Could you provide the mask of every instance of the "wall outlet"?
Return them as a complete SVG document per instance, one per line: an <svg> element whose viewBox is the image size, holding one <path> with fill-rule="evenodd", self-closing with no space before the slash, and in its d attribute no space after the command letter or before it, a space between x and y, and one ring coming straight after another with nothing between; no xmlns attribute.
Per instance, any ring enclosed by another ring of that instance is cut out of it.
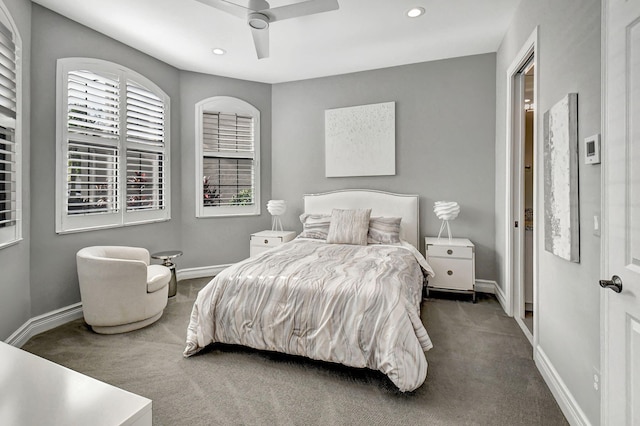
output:
<svg viewBox="0 0 640 426"><path fill-rule="evenodd" d="M599 370L595 367L593 367L592 376L593 384L593 388L596 393L599 393L601 385L600 380L600 374Z"/></svg>

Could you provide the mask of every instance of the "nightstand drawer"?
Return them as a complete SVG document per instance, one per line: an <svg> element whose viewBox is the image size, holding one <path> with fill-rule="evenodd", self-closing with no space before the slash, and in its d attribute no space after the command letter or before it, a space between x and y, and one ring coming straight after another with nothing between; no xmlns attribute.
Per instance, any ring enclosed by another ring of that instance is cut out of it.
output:
<svg viewBox="0 0 640 426"><path fill-rule="evenodd" d="M274 247L278 245L283 243L283 237L267 237L255 236L251 236L251 245L269 247Z"/></svg>
<svg viewBox="0 0 640 426"><path fill-rule="evenodd" d="M471 259L473 256L473 247L451 246L444 245L440 246L432 245L427 248L429 257L439 257L452 258Z"/></svg>
<svg viewBox="0 0 640 426"><path fill-rule="evenodd" d="M429 279L429 287L442 288L457 290L474 290L474 278L473 263L465 259L453 259L434 257L429 257L429 263L435 271L435 277Z"/></svg>

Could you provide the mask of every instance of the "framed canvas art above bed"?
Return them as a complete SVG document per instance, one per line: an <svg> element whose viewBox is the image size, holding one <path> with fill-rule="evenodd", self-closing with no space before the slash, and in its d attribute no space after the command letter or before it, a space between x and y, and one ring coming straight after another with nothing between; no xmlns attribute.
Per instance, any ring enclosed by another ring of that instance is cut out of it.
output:
<svg viewBox="0 0 640 426"><path fill-rule="evenodd" d="M325 173L327 177L366 176L395 175L395 102L382 103L325 110Z"/></svg>

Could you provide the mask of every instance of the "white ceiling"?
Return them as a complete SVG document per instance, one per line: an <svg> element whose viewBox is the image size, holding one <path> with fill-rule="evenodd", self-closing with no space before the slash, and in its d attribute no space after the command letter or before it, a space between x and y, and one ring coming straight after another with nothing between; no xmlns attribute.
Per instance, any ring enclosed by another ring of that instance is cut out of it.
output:
<svg viewBox="0 0 640 426"><path fill-rule="evenodd" d="M180 69L268 83L278 83L428 61L497 51L520 0L339 0L339 10L271 23L270 29L270 58L257 60L250 31L243 20L192 0L33 0L41 5L124 43ZM425 7L426 14L418 18L407 18L405 12L413 6ZM271 7L284 6L301 0L271 0ZM222 56L212 55L213 47L223 47L228 53ZM246 5L246 0L231 0Z"/></svg>

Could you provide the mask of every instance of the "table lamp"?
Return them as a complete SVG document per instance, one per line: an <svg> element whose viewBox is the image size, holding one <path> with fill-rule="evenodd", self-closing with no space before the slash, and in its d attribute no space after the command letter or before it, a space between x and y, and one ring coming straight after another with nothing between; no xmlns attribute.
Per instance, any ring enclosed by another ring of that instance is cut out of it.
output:
<svg viewBox="0 0 640 426"><path fill-rule="evenodd" d="M272 215L272 231L279 231L277 230L283 231L283 229L280 217L286 210L286 202L283 200L270 200L267 204L267 208L268 212Z"/></svg>
<svg viewBox="0 0 640 426"><path fill-rule="evenodd" d="M457 202L437 201L434 205L434 212L438 218L442 220L442 222L438 236L439 240L446 226L448 237L450 242L452 237L449 221L454 220L458 215L460 211L460 208Z"/></svg>

